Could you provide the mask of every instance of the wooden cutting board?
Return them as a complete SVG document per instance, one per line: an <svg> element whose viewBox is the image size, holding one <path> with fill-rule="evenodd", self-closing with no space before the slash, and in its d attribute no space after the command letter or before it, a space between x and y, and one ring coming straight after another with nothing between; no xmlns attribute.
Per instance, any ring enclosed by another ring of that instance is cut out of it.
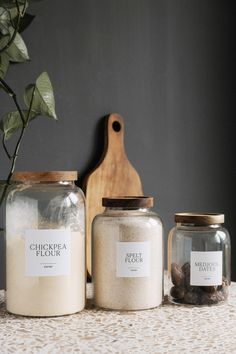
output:
<svg viewBox="0 0 236 354"><path fill-rule="evenodd" d="M121 196L138 196L143 195L143 192L140 178L137 172L128 159L125 151L124 142L124 122L121 116L117 114L111 114L107 119L105 130L105 142L103 155L97 167L85 177L84 188L86 199L86 245L87 267L88 272L91 276L91 225L93 220L96 215L102 213L104 209L102 206L102 197Z"/></svg>

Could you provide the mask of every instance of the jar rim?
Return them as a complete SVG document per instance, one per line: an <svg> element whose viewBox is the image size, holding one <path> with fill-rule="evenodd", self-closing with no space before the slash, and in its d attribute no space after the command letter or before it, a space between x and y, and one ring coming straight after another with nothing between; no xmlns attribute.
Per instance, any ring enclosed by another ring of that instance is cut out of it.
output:
<svg viewBox="0 0 236 354"><path fill-rule="evenodd" d="M225 220L225 218L224 214L220 213L204 213L186 212L183 212L179 213L175 213L175 222L180 223L192 224L203 225L219 224L223 224Z"/></svg>
<svg viewBox="0 0 236 354"><path fill-rule="evenodd" d="M12 181L19 182L28 182L26 181L35 182L50 182L71 181L76 181L78 178L78 172L76 171L21 171L17 172L14 172L12 177Z"/></svg>
<svg viewBox="0 0 236 354"><path fill-rule="evenodd" d="M103 197L102 200L102 205L105 207L125 207L130 208L134 207L143 208L149 208L153 207L154 202L154 198L150 196L119 196L115 197Z"/></svg>

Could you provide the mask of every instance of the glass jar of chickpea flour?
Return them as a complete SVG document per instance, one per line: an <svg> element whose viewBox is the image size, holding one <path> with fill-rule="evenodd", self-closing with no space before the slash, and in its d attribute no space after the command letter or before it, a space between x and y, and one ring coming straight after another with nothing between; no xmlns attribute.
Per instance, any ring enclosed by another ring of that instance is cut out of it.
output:
<svg viewBox="0 0 236 354"><path fill-rule="evenodd" d="M31 316L55 316L71 314L82 310L85 305L85 287L86 283L85 272L85 236L84 197L82 191L73 183L77 178L77 172L73 171L61 172L18 172L13 175L13 183L8 194L6 202L6 305L9 312L20 315Z"/></svg>
<svg viewBox="0 0 236 354"><path fill-rule="evenodd" d="M96 216L93 222L92 257L92 275L94 287L94 301L97 306L103 308L117 310L139 310L153 308L158 306L162 303L163 293L163 246L162 223L160 217L151 210L153 203L153 197L118 197L116 198L103 198L104 213Z"/></svg>
<svg viewBox="0 0 236 354"><path fill-rule="evenodd" d="M224 214L176 213L175 220L177 224L170 232L168 240L168 268L170 288L169 295L170 301L179 304L202 305L210 305L224 302L228 297L228 293L230 282L230 266L231 256L230 239L228 231L222 227L224 220Z"/></svg>

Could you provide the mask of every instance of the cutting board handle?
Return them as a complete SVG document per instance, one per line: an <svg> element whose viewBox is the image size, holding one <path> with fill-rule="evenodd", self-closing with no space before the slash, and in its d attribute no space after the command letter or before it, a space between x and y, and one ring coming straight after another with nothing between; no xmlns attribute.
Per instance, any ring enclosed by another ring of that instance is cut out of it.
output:
<svg viewBox="0 0 236 354"><path fill-rule="evenodd" d="M106 137L107 142L105 150L106 154L114 154L119 152L119 154L124 154L125 156L124 139L124 123L123 118L119 115L115 113L111 114L110 114L107 120Z"/></svg>
<svg viewBox="0 0 236 354"><path fill-rule="evenodd" d="M85 178L84 190L86 190L86 242L87 268L90 275L92 271L92 264L91 260L92 252L92 222L95 216L102 213L104 209L102 206L102 197L131 195L132 196L143 195L142 187L139 175L130 162L125 152L124 143L124 131L125 125L122 118L119 114L113 113L106 118L104 135L105 141L104 152L98 165L88 174L86 180Z"/></svg>

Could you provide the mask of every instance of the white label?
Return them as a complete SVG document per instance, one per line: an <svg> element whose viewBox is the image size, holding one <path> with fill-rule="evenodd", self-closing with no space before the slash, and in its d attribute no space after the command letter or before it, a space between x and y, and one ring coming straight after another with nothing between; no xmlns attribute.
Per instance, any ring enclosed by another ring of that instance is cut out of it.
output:
<svg viewBox="0 0 236 354"><path fill-rule="evenodd" d="M222 251L211 251L209 252L191 252L191 268L190 281L190 285L197 286L207 286L222 285Z"/></svg>
<svg viewBox="0 0 236 354"><path fill-rule="evenodd" d="M71 234L70 230L57 230L52 229L48 230L27 230L25 233L25 272L26 276L58 276L69 275L70 271L70 242Z"/></svg>
<svg viewBox="0 0 236 354"><path fill-rule="evenodd" d="M150 277L150 242L117 242L117 260L116 277Z"/></svg>

